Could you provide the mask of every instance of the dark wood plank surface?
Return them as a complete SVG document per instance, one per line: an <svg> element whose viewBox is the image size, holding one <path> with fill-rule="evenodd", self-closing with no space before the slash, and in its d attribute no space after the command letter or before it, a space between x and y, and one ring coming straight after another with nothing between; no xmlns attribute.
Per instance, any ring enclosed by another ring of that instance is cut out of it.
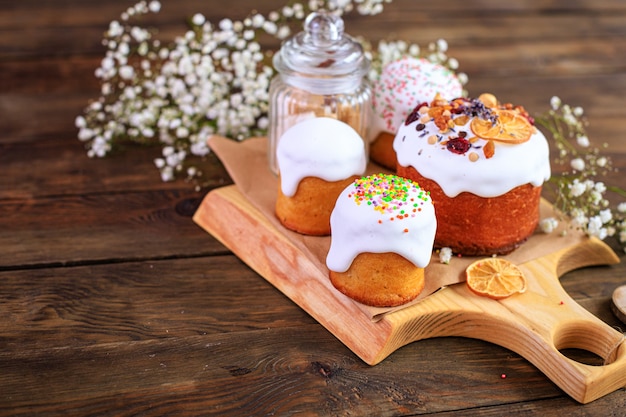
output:
<svg viewBox="0 0 626 417"><path fill-rule="evenodd" d="M151 161L161 150L135 146L105 159L89 160L75 134L74 119L99 91L93 73L104 53L100 39L109 22L133 2L122 0L0 0L0 213L0 415L350 415L395 416L428 415L623 416L626 412L626 390L622 389L584 406L573 401L524 359L506 349L477 340L454 338L426 340L408 345L374 367L366 365L322 327L190 220L206 190L232 183L219 161L211 155L205 171L209 187L200 193L184 181L163 183ZM346 28L353 35L366 34L371 40L401 38L423 45L442 37L449 41L449 54L460 61L460 69L469 75L468 89L473 95L488 91L537 111L544 111L552 94L586 109L591 140L609 143L608 152L623 173L612 174L608 181L626 188L626 114L623 97L626 90L626 3L618 0L549 1L545 0L435 2L394 0L379 17L347 16ZM184 20L199 11L215 22L226 16L243 19L252 8L264 13L283 6L283 0L229 1L165 0L161 13L146 22L157 26L162 39L171 39L185 30ZM612 326L626 327L610 311L611 292L626 281L625 265L577 270L562 277L563 286L581 305ZM598 361L583 352L567 352L583 361Z"/></svg>

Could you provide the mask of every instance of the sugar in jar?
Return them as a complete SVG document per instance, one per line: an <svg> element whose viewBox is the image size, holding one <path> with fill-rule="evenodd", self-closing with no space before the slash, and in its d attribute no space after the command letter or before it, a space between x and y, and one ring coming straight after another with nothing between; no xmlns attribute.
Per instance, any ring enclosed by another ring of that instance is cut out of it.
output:
<svg viewBox="0 0 626 417"><path fill-rule="evenodd" d="M366 76L370 66L370 61L364 53L361 44L345 33L343 19L327 11L319 11L309 14L304 23L304 30L284 42L281 48L273 57L273 65L277 72L270 85L268 156L270 169L277 174L276 148L282 134L290 127L302 120L315 117L330 117L345 122L357 131L364 141L364 145L368 151L367 134L371 108L371 89Z"/></svg>

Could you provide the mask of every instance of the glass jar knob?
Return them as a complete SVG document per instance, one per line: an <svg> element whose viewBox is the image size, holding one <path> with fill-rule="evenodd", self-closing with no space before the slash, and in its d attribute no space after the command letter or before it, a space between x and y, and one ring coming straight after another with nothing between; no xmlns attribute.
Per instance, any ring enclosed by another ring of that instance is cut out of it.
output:
<svg viewBox="0 0 626 417"><path fill-rule="evenodd" d="M343 19L335 15L327 13L311 13L306 19L304 24L305 38L305 42L309 42L316 47L326 47L339 41L343 37L344 27Z"/></svg>

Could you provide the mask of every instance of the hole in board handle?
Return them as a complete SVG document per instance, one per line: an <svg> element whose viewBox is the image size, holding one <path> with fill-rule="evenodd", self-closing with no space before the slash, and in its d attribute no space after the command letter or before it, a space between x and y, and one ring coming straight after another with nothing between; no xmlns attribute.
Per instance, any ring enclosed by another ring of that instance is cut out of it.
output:
<svg viewBox="0 0 626 417"><path fill-rule="evenodd" d="M562 325L556 332L554 336L554 344L557 350L566 357L574 361L588 365L597 366L608 365L616 360L618 348L625 339L623 335L611 330L609 327L604 327L592 322L580 322Z"/></svg>

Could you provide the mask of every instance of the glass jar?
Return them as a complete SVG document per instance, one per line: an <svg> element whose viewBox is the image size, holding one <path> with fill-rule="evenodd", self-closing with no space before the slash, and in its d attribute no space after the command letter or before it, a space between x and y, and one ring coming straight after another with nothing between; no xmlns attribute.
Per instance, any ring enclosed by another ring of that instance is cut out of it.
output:
<svg viewBox="0 0 626 417"><path fill-rule="evenodd" d="M347 123L357 131L364 140L364 145L368 152L367 130L369 126L371 106L371 88L365 76L370 68L370 61L365 55L360 44L344 32L343 19L324 10L309 14L304 23L304 31L297 34L283 43L281 49L274 55L273 64L277 74L271 82L269 92L269 142L268 157L270 168L274 173L278 172L276 157L276 150L279 139L287 129L300 121L314 117L331 117Z"/></svg>

